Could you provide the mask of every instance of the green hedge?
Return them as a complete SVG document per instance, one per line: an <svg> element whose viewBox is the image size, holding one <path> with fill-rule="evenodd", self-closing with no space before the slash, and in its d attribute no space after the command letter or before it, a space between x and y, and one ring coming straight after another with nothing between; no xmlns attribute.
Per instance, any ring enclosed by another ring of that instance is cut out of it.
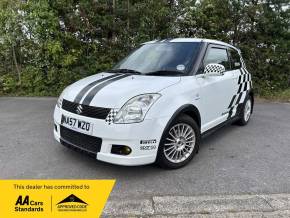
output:
<svg viewBox="0 0 290 218"><path fill-rule="evenodd" d="M241 49L249 70L253 75L256 92L261 95L268 95L289 89L290 79L289 52L290 51L289 8L286 1L280 0L255 1L235 0L181 0L175 1L163 0L159 1L149 0L108 0L91 1L83 0L58 0L20 1L0 0L0 95L18 95L57 96L65 86L83 77L94 74L109 68L128 53L133 48L145 41L156 39L180 37L194 37L218 39L235 45Z"/></svg>

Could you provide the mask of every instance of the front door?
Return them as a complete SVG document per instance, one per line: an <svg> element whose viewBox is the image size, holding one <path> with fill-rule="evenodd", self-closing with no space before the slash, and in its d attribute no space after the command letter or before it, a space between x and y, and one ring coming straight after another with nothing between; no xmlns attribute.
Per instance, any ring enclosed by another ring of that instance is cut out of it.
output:
<svg viewBox="0 0 290 218"><path fill-rule="evenodd" d="M201 109L202 125L201 132L204 132L223 122L227 120L229 111L228 107L233 96L236 88L236 84L234 75L230 64L227 48L222 46L216 45L209 45L206 52L203 62L203 68L208 64L215 64L213 63L222 64L226 70L223 75L210 75L200 74L196 76L198 84L200 85L200 95Z"/></svg>

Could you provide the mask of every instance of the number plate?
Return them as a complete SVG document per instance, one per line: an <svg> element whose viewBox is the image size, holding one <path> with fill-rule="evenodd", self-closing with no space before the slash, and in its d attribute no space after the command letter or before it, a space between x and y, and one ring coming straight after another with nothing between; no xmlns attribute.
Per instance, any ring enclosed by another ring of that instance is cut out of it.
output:
<svg viewBox="0 0 290 218"><path fill-rule="evenodd" d="M69 117L65 115L62 115L61 121L61 125L62 125L71 129L75 130L79 132L88 133L86 134L91 134L92 130L92 124L88 122L79 120L75 118Z"/></svg>

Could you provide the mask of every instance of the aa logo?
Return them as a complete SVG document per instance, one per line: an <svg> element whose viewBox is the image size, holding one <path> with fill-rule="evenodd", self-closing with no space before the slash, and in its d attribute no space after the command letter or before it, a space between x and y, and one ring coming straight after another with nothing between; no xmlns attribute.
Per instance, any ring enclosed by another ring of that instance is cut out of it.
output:
<svg viewBox="0 0 290 218"><path fill-rule="evenodd" d="M57 207L58 211L72 212L76 212L76 211L80 212L84 212L88 210L87 209L88 204L84 201L78 197L73 194L70 195L58 203L57 202Z"/></svg>
<svg viewBox="0 0 290 218"><path fill-rule="evenodd" d="M32 199L27 195L23 197L24 196L20 195L17 200L15 204L15 211L18 212L42 212L43 210L43 202L41 201L36 201Z"/></svg>

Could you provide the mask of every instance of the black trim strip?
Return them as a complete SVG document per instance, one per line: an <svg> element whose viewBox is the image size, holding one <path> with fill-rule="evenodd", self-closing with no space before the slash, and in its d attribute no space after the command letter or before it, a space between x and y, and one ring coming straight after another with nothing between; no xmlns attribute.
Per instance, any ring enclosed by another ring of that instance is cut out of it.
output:
<svg viewBox="0 0 290 218"><path fill-rule="evenodd" d="M119 76L121 74L114 74L116 75L111 75L97 80L89 84L82 89L75 98L74 101L74 102L79 103L80 103L80 102L83 97L87 92L90 89L94 86L102 82L115 77Z"/></svg>
<svg viewBox="0 0 290 218"><path fill-rule="evenodd" d="M78 146L72 144L62 139L60 139L60 143L64 146L68 148L72 149L76 151L85 153L86 154L91 157L94 157L95 158L97 154L97 153L92 152Z"/></svg>
<svg viewBox="0 0 290 218"><path fill-rule="evenodd" d="M233 117L229 118L225 121L221 123L216 126L212 127L211 129L207 130L201 134L201 137L204 138L210 135L215 132L221 128L230 124L238 120L240 118L236 115Z"/></svg>
<svg viewBox="0 0 290 218"><path fill-rule="evenodd" d="M71 102L65 99L63 99L62 105L62 109L72 113L77 114L81 116L89 117L99 119L105 120L111 110L110 108L97 107L85 105L78 104L80 103ZM82 109L80 110L77 109L80 105Z"/></svg>
<svg viewBox="0 0 290 218"><path fill-rule="evenodd" d="M83 101L82 104L87 105L89 105L90 104L92 100L99 91L106 86L118 80L122 79L126 77L128 77L131 75L121 75L121 76L108 80L104 82L99 85L95 86L87 95Z"/></svg>

